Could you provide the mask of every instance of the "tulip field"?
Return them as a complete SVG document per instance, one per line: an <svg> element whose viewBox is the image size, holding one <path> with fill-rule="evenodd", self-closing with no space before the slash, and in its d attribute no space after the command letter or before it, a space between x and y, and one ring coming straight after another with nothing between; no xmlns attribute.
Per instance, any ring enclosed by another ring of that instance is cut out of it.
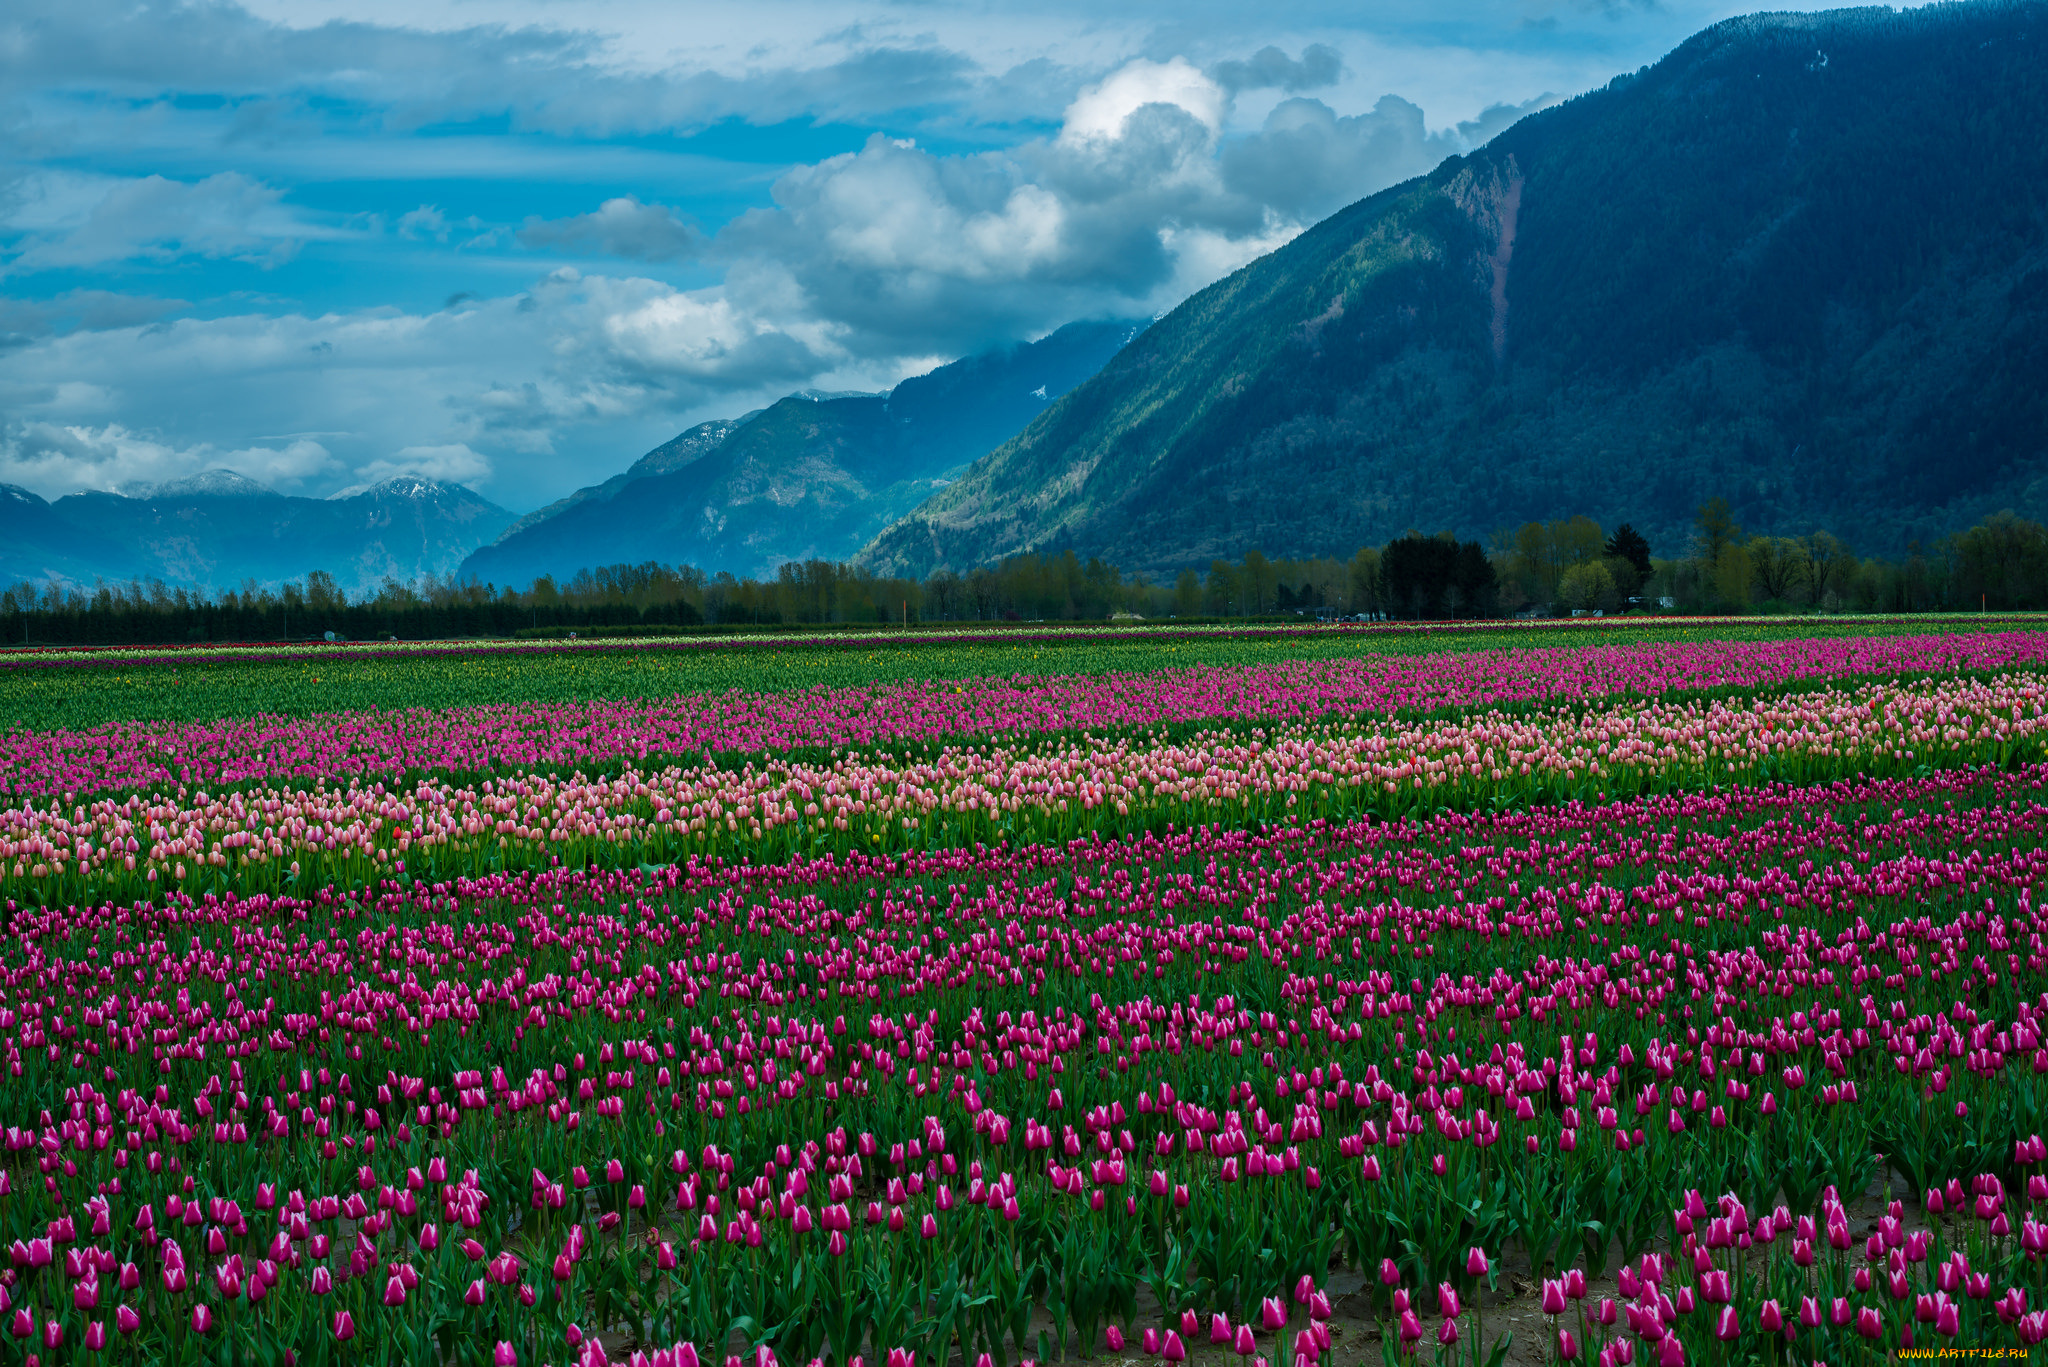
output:
<svg viewBox="0 0 2048 1367"><path fill-rule="evenodd" d="M0 1361L54 1363L1005 1367L1083 1359L1156 1367L1887 1362L1913 1352L2035 1355L2048 1329L2048 632L2011 620L1971 626L1441 638L1339 650L1328 634L1184 652L1063 645L1065 670L903 654L862 680L845 645L828 665L665 692L648 659L565 653L465 684L459 655L396 662L422 685L404 705L267 705L268 683L347 660L209 657L206 703L150 715L124 680L165 663L0 661L0 699L66 695L0 721ZM615 669L614 687L545 680Z"/></svg>

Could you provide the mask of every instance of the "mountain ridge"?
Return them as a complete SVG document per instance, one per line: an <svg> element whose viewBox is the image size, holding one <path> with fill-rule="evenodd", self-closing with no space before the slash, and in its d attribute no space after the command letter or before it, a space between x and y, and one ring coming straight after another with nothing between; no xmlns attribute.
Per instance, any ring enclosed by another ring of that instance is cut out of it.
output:
<svg viewBox="0 0 2048 1367"><path fill-rule="evenodd" d="M85 490L47 503L24 491L12 491L42 504L40 512L17 497L0 509L22 526L20 548L0 555L0 577L15 579L61 578L81 583L93 580L155 579L178 585L224 590L249 579L272 585L322 569L350 593L372 592L387 578L410 582L425 574L445 575L514 516L466 487L404 474L361 490L319 499L284 495L236 472L216 469L153 487L147 495Z"/></svg>
<svg viewBox="0 0 2048 1367"><path fill-rule="evenodd" d="M625 470L596 485L581 487L568 495L516 519L489 544L497 545L582 503L593 500L608 501L634 481L679 470L713 450L743 424L758 415L758 410L734 420L720 419L700 423L648 452Z"/></svg>
<svg viewBox="0 0 2048 1367"><path fill-rule="evenodd" d="M1351 205L1184 303L1018 435L862 550L861 563L890 574L966 568L1027 550L1072 549L1145 571L1167 571L1259 546L1287 555L1340 554L1417 529L1482 536L1506 524L1578 513L1644 528L1667 554L1683 549L1694 507L1719 494L1753 532L1835 531L1865 550L1893 552L2005 506L2048 514L2048 403L2028 377L2048 373L2048 159L2034 130L2048 120L2047 7L2018 3L1736 18L1698 33L1659 63L1522 120L1473 153Z"/></svg>
<svg viewBox="0 0 2048 1367"><path fill-rule="evenodd" d="M719 425L694 427L603 485L588 486L469 556L460 573L504 585L625 561L694 565L706 571L772 577L783 563L813 559L845 560L891 523L1094 371L1144 326L1130 319L1072 322L1044 338L966 357L900 383L885 394L801 391L732 423L722 436L666 469L635 477L658 453Z"/></svg>

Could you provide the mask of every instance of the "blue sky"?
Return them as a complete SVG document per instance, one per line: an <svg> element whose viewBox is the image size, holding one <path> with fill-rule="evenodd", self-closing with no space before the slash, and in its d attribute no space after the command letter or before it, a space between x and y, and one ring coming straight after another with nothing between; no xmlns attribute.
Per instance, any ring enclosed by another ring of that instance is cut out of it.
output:
<svg viewBox="0 0 2048 1367"><path fill-rule="evenodd" d="M293 493L324 495L406 472L458 481L519 512L606 477L691 422L740 413L797 388L874 389L976 349L1086 317L1155 314L1345 204L1486 139L1519 115L1655 60L1693 31L1743 9L1706 0L1387 0L1383 3L968 4L948 0L565 4L557 0L251 0L250 4L11 0L0 12L0 479L45 495L163 481L219 464Z"/></svg>

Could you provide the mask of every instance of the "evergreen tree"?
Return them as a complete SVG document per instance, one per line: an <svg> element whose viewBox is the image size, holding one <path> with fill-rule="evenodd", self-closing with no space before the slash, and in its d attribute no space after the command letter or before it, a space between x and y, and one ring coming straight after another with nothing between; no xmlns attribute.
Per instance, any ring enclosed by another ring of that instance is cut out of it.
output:
<svg viewBox="0 0 2048 1367"><path fill-rule="evenodd" d="M1639 576L1646 578L1652 573L1651 552L1649 542L1628 523L1622 523L1606 541L1604 551L1606 556L1626 560L1635 567Z"/></svg>

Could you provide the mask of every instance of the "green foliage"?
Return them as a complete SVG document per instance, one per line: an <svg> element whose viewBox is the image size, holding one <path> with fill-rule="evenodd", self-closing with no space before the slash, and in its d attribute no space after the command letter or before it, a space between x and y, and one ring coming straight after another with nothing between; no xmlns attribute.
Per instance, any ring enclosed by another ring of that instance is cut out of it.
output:
<svg viewBox="0 0 2048 1367"><path fill-rule="evenodd" d="M1380 568L1386 602L1395 615L1414 619L1489 616L1495 611L1497 581L1494 568L1477 542L1460 543L1448 537L1425 537L1412 534L1389 543L1382 553Z"/></svg>

